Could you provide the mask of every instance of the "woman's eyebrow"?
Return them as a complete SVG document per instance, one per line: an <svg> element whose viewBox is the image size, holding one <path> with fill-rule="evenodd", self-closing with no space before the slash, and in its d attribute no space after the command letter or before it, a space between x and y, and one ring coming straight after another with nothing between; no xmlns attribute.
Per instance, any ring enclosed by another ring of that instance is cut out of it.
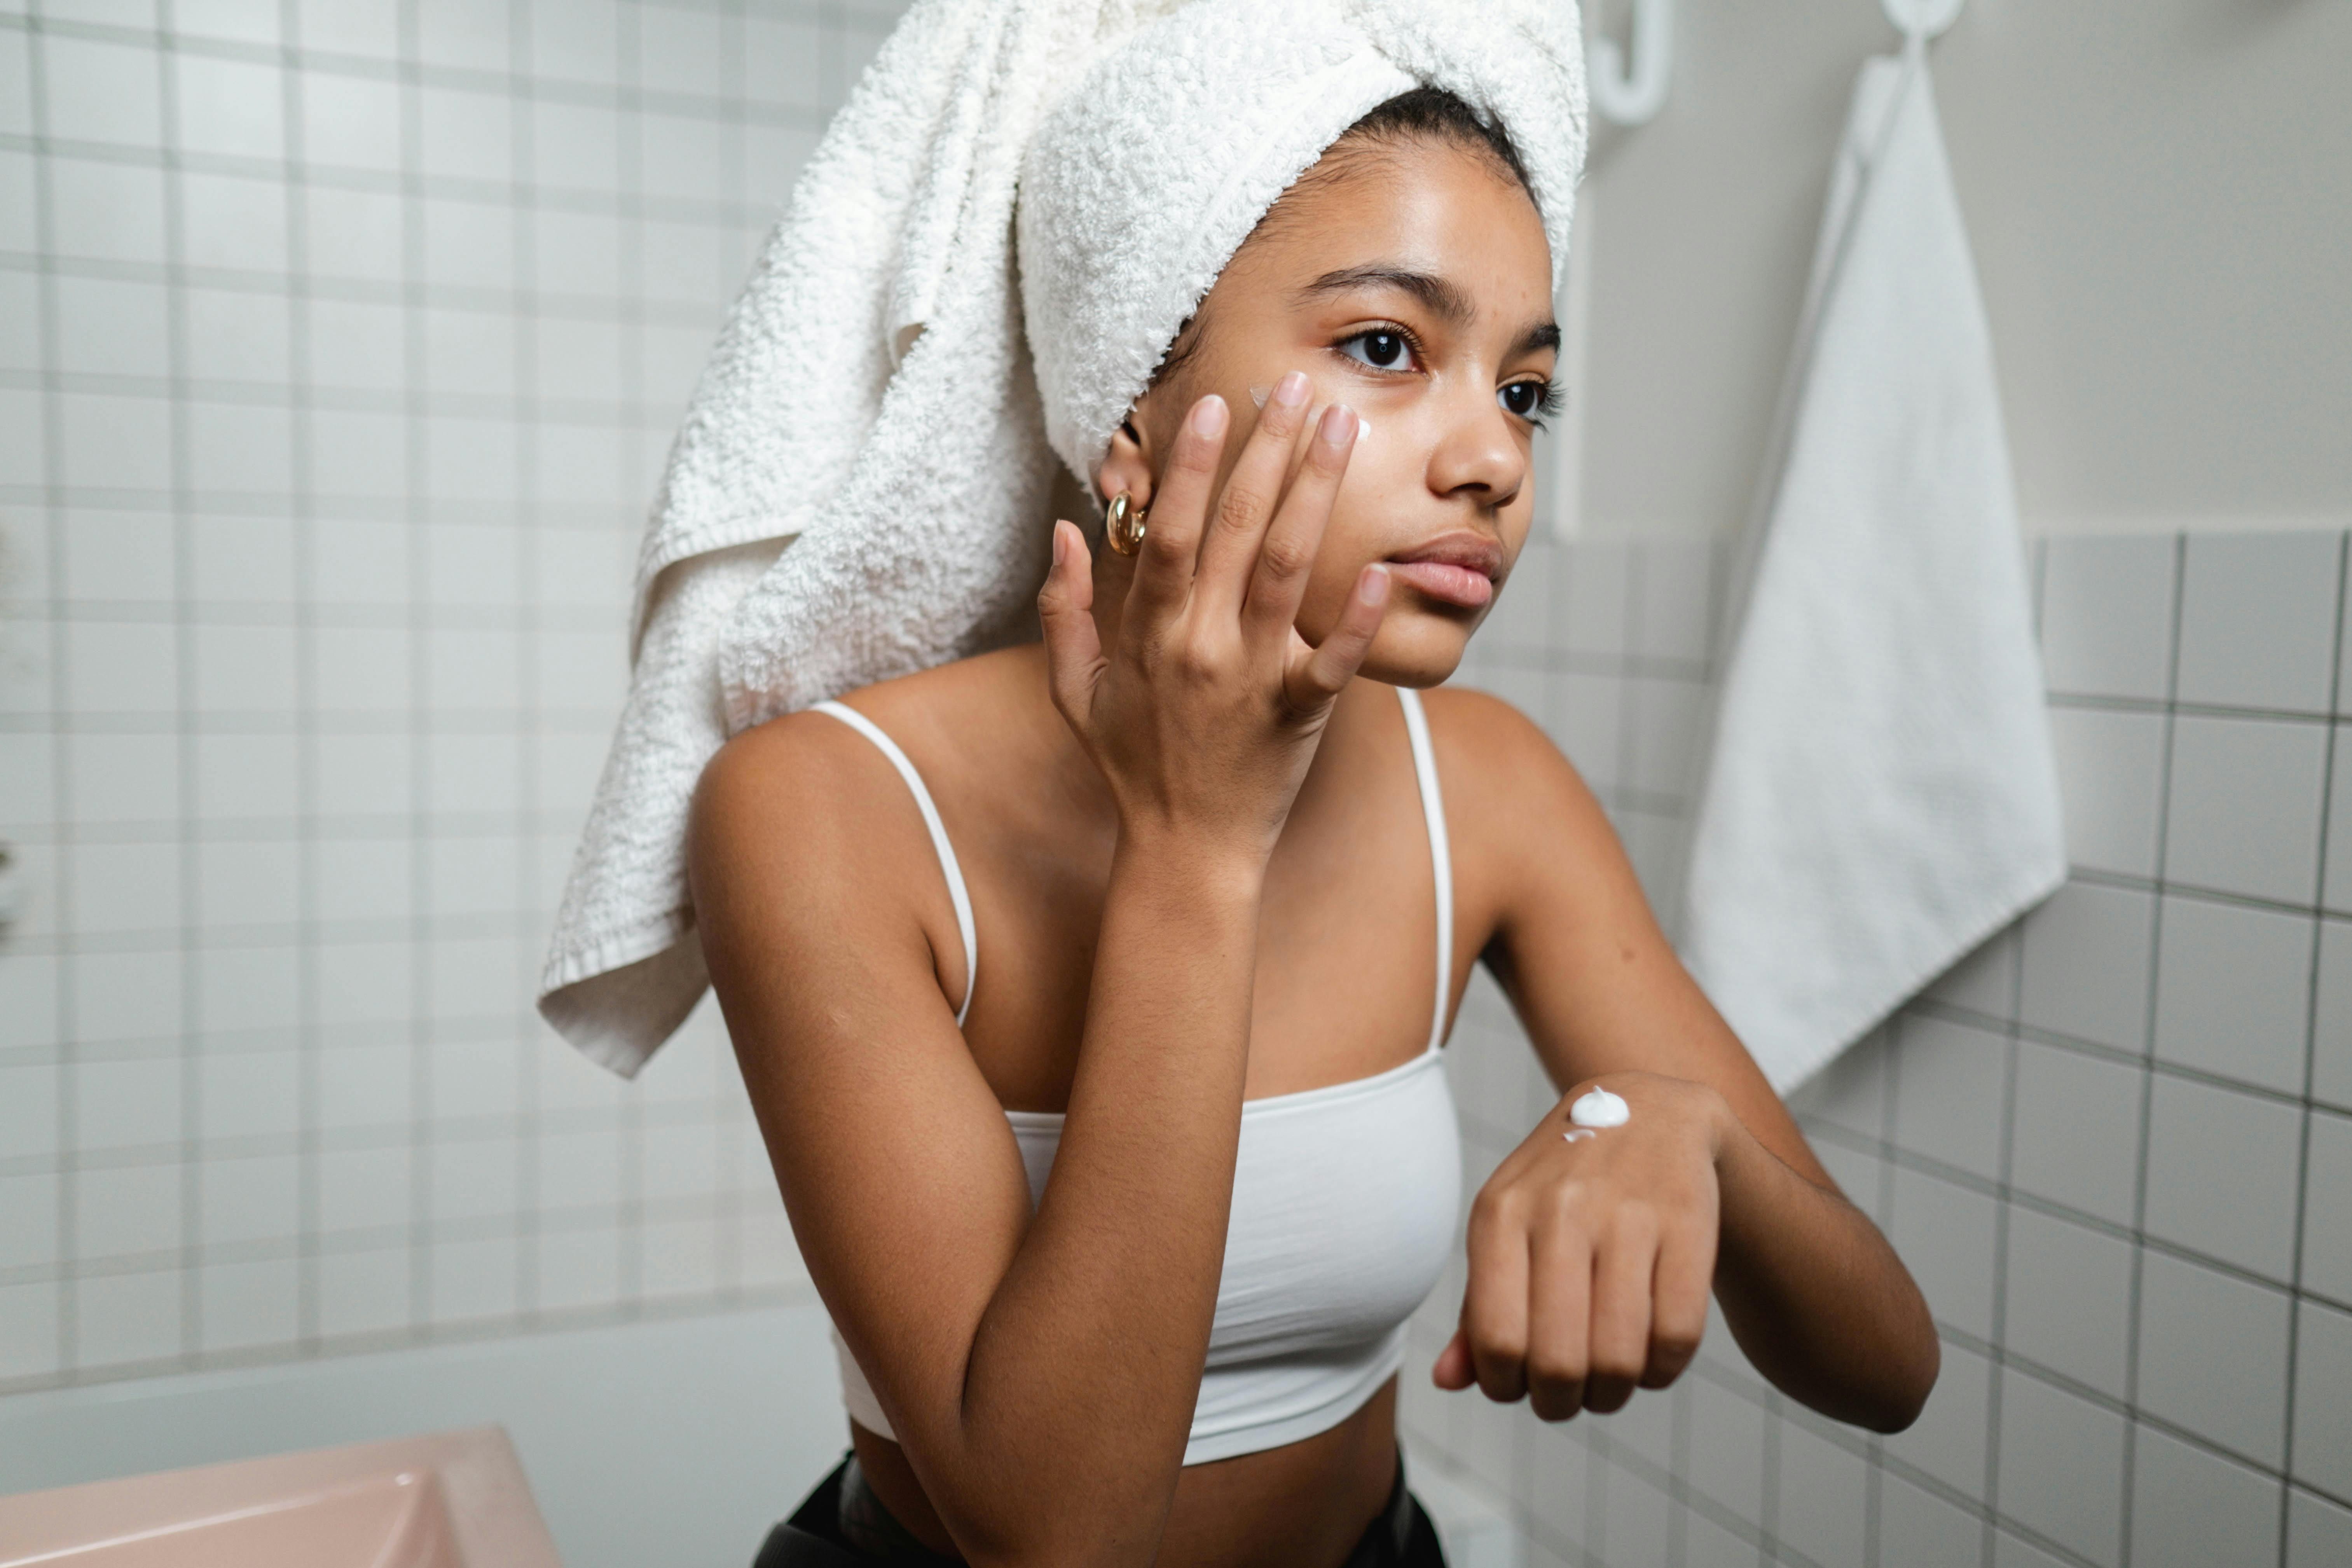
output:
<svg viewBox="0 0 2352 1568"><path fill-rule="evenodd" d="M1365 289L1391 289L1415 296L1424 307L1454 326L1466 326L1475 316L1475 307L1465 291L1445 279L1431 273L1376 264L1331 271L1319 277L1300 289L1298 298L1302 303L1328 295Z"/></svg>
<svg viewBox="0 0 2352 1568"><path fill-rule="evenodd" d="M1522 333L1515 344L1510 357L1514 358L1549 349L1555 352L1560 349L1563 341L1561 330L1555 322L1546 322L1531 327Z"/></svg>

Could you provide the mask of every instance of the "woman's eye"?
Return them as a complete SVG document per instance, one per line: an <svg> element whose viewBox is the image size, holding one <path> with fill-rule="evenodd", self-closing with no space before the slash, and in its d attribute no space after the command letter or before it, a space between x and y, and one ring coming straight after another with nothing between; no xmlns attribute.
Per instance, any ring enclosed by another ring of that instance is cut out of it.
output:
<svg viewBox="0 0 2352 1568"><path fill-rule="evenodd" d="M1559 397L1548 382L1522 381L1507 384L1498 390L1498 399L1507 410L1518 417L1533 420L1555 411Z"/></svg>
<svg viewBox="0 0 2352 1568"><path fill-rule="evenodd" d="M1412 358L1410 346L1403 335L1394 331L1376 330L1358 334L1339 345L1342 353L1373 368L1386 370L1399 368Z"/></svg>

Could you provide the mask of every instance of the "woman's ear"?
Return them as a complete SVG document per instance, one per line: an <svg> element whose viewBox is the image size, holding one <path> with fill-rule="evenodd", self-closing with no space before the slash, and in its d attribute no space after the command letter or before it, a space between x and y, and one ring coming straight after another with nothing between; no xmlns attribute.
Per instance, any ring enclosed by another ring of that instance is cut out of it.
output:
<svg viewBox="0 0 2352 1568"><path fill-rule="evenodd" d="M1097 500L1104 504L1124 490L1137 507L1150 507L1155 466L1152 455L1132 416L1113 435L1107 456L1097 473Z"/></svg>

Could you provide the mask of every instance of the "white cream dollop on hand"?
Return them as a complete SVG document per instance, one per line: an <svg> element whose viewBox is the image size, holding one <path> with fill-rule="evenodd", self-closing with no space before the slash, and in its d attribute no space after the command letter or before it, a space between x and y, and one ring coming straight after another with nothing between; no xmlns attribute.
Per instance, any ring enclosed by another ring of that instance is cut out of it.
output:
<svg viewBox="0 0 2352 1568"><path fill-rule="evenodd" d="M1578 1127L1591 1129L1612 1128L1625 1124L1630 1119L1630 1108L1623 1099L1602 1088L1595 1087L1576 1100L1570 1109L1570 1120Z"/></svg>

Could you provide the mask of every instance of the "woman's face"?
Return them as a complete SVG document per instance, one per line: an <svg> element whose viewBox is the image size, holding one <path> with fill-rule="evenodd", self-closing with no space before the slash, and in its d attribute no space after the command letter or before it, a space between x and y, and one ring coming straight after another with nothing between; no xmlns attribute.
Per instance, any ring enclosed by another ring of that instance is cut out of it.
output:
<svg viewBox="0 0 2352 1568"><path fill-rule="evenodd" d="M1140 400L1097 479L1106 496L1125 488L1143 500L1188 408L1203 395L1220 394L1235 414L1230 466L1268 388L1294 369L1313 382L1310 414L1335 401L1354 408L1364 423L1321 544L1297 624L1307 640L1319 643L1365 563L1390 562L1392 580L1386 615L1361 673L1394 684L1426 688L1448 678L1517 558L1531 523L1531 435L1555 402L1550 386L1557 353L1547 237L1528 193L1490 157L1443 140L1344 143L1339 168L1296 185L1228 266L1202 304L1195 350Z"/></svg>

